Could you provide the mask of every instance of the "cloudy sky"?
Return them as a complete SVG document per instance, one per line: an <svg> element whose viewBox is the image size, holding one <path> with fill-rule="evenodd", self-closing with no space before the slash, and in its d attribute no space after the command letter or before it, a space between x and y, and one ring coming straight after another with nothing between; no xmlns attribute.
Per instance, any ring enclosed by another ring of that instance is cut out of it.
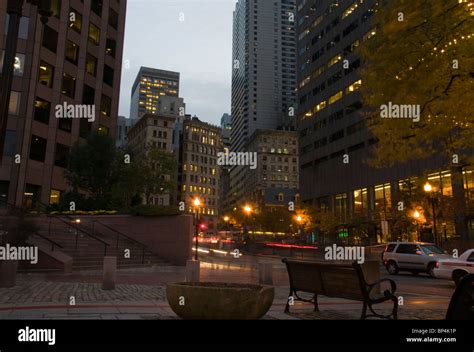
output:
<svg viewBox="0 0 474 352"><path fill-rule="evenodd" d="M218 124L223 113L230 112L231 101L232 35L232 17L236 0L128 0L126 27L119 114L129 117L131 88L140 67L143 66L180 72L180 95L186 102L186 113L199 116L204 121Z"/></svg>

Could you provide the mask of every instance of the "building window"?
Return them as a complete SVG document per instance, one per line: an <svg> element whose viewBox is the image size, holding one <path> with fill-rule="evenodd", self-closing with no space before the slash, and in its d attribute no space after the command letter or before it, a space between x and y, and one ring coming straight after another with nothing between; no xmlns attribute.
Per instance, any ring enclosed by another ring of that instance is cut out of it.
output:
<svg viewBox="0 0 474 352"><path fill-rule="evenodd" d="M97 131L98 133L99 134L107 136L109 135L109 128L103 125L100 125Z"/></svg>
<svg viewBox="0 0 474 352"><path fill-rule="evenodd" d="M109 86L113 87L114 75L114 71L110 66L106 65L104 65L103 82L109 85Z"/></svg>
<svg viewBox="0 0 474 352"><path fill-rule="evenodd" d="M61 6L61 0L51 0L51 7L52 15L58 18L60 18Z"/></svg>
<svg viewBox="0 0 474 352"><path fill-rule="evenodd" d="M63 77L62 84L61 93L73 99L74 100L76 79L72 76L64 72Z"/></svg>
<svg viewBox="0 0 474 352"><path fill-rule="evenodd" d="M445 196L452 196L452 190L451 175L449 171L444 171L444 172L433 174L428 175L428 180L432 185L435 191L436 191Z"/></svg>
<svg viewBox="0 0 474 352"><path fill-rule="evenodd" d="M100 17L102 17L103 0L95 0L91 1L91 10Z"/></svg>
<svg viewBox="0 0 474 352"><path fill-rule="evenodd" d="M339 219L341 223L345 223L347 218L347 195L348 194L344 193L343 194L339 194L335 196L335 212Z"/></svg>
<svg viewBox="0 0 474 352"><path fill-rule="evenodd" d="M368 210L368 203L367 190L365 187L364 189L356 190L353 192L354 204L354 211L357 212L363 212L367 210Z"/></svg>
<svg viewBox="0 0 474 352"><path fill-rule="evenodd" d="M73 42L68 40L66 40L66 51L65 56L66 60L76 65L77 65L78 61L79 53L79 46Z"/></svg>
<svg viewBox="0 0 474 352"><path fill-rule="evenodd" d="M72 119L70 118L61 118L59 119L58 120L58 129L70 133L72 129ZM81 121L84 120L86 119L81 119Z"/></svg>
<svg viewBox="0 0 474 352"><path fill-rule="evenodd" d="M83 104L92 105L94 104L95 98L95 89L87 85L84 85L83 92L83 98L82 100Z"/></svg>
<svg viewBox="0 0 474 352"><path fill-rule="evenodd" d="M362 84L362 80L359 80L348 86L346 90L346 94L349 94L356 91L360 88Z"/></svg>
<svg viewBox="0 0 474 352"><path fill-rule="evenodd" d="M96 26L94 24L90 23L89 26L89 40L96 45L99 45L100 41L100 29ZM95 1L91 2L94 3L94 2Z"/></svg>
<svg viewBox="0 0 474 352"><path fill-rule="evenodd" d="M37 97L35 100L34 120L47 124L49 123L49 119L51 108L51 103L41 98Z"/></svg>
<svg viewBox="0 0 474 352"><path fill-rule="evenodd" d="M111 8L109 8L109 15L108 22L111 27L117 30L118 28L119 17L117 13Z"/></svg>
<svg viewBox="0 0 474 352"><path fill-rule="evenodd" d="M79 12L72 8L70 8L69 15L69 27L75 31L79 33L81 33L82 25L82 16Z"/></svg>
<svg viewBox="0 0 474 352"><path fill-rule="evenodd" d="M102 95L100 109L102 115L105 116L111 116L112 103L112 99L109 97L105 95Z"/></svg>
<svg viewBox="0 0 474 352"><path fill-rule="evenodd" d="M5 136L4 150L3 153L6 156L12 156L15 154L16 144L16 131L8 130L7 129Z"/></svg>
<svg viewBox="0 0 474 352"><path fill-rule="evenodd" d="M24 71L25 59L25 55L23 54L17 53L15 57L14 68L14 75L19 77L23 76ZM3 66L4 56L5 52L3 51L4 50L0 51L0 70L4 69L3 68Z"/></svg>
<svg viewBox="0 0 474 352"><path fill-rule="evenodd" d="M283 202L284 200L284 195L283 193L279 193L277 199L278 197L278 201L280 202Z"/></svg>
<svg viewBox="0 0 474 352"><path fill-rule="evenodd" d="M58 39L58 32L57 32L48 26L46 24L43 29L43 34L42 45L49 50L54 53L56 53L57 49Z"/></svg>
<svg viewBox="0 0 474 352"><path fill-rule="evenodd" d="M107 54L115 58L116 52L116 41L112 39L108 38L107 37L106 44L106 54Z"/></svg>
<svg viewBox="0 0 474 352"><path fill-rule="evenodd" d="M342 91L339 91L339 92L329 98L329 104L332 104L340 100L340 98L341 100L343 95Z"/></svg>
<svg viewBox="0 0 474 352"><path fill-rule="evenodd" d="M92 123L90 122L86 119L80 119L80 137L85 138L88 136L92 129Z"/></svg>
<svg viewBox="0 0 474 352"><path fill-rule="evenodd" d="M56 145L55 160L54 164L59 167L66 168L67 166L68 159L69 155L69 147L65 145L57 143Z"/></svg>
<svg viewBox="0 0 474 352"><path fill-rule="evenodd" d="M474 201L474 169L465 169L463 172L464 188L467 193L466 196L466 200L470 201Z"/></svg>
<svg viewBox="0 0 474 352"><path fill-rule="evenodd" d="M39 83L48 87L51 88L53 87L54 71L54 67L51 65L43 61L40 62L39 75Z"/></svg>
<svg viewBox="0 0 474 352"><path fill-rule="evenodd" d="M62 191L51 189L50 195L50 199L49 204L58 204L60 202L61 192Z"/></svg>
<svg viewBox="0 0 474 352"><path fill-rule="evenodd" d="M17 115L19 114L20 102L21 94L20 92L12 91L11 92L9 104L9 114L12 115Z"/></svg>
<svg viewBox="0 0 474 352"><path fill-rule="evenodd" d="M19 33L18 38L21 39L28 39L28 31L29 21L29 17L21 17L20 22ZM9 16L7 13L5 24L5 32L3 33L7 33L8 32L9 20Z"/></svg>
<svg viewBox="0 0 474 352"><path fill-rule="evenodd" d="M7 204L8 200L9 181L0 181L0 208L5 208Z"/></svg>
<svg viewBox="0 0 474 352"><path fill-rule="evenodd" d="M43 138L34 135L33 134L31 138L30 153L30 159L42 162L44 162L45 158L46 148L47 144L47 140Z"/></svg>
<svg viewBox="0 0 474 352"><path fill-rule="evenodd" d="M41 193L41 186L30 184L26 184L23 200L23 207L29 209L36 207L38 199L40 199Z"/></svg>
<svg viewBox="0 0 474 352"><path fill-rule="evenodd" d="M382 212L386 213L391 207L391 189L390 184L382 184L384 185L379 185L375 187L375 209L381 212Z"/></svg>
<svg viewBox="0 0 474 352"><path fill-rule="evenodd" d="M89 54L87 54L86 61L86 72L95 77L97 73L97 58Z"/></svg>

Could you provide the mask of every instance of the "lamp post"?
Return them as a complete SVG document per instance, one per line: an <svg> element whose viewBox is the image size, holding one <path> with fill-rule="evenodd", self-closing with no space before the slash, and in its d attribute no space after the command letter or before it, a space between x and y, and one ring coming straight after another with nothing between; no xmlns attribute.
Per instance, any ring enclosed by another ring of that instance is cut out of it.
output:
<svg viewBox="0 0 474 352"><path fill-rule="evenodd" d="M196 245L195 254L195 259L197 262L198 258L198 246L199 226L199 211L201 203L200 199L199 198L195 198L193 202L194 207L195 211L195 247Z"/></svg>
<svg viewBox="0 0 474 352"><path fill-rule="evenodd" d="M8 0L7 7L7 11L9 19L3 64L0 103L0 164L2 164L7 124L9 112L9 108L15 61L20 22L22 15L24 0ZM46 25L48 18L52 15L51 8L51 0L25 0L29 3L38 7L38 13L40 14L42 23Z"/></svg>
<svg viewBox="0 0 474 352"><path fill-rule="evenodd" d="M421 238L420 227L420 220L421 214L416 210L413 214L413 216L416 222L417 230L417 234L418 240L419 242Z"/></svg>
<svg viewBox="0 0 474 352"><path fill-rule="evenodd" d="M439 238L438 240L437 226L436 210L437 202L437 198L432 186L428 181L424 186L424 191L428 194L428 198L432 208L433 224L433 230L434 234L433 235L435 244L439 246Z"/></svg>
<svg viewBox="0 0 474 352"><path fill-rule="evenodd" d="M244 227L244 241L246 241L246 246L247 248L247 243L248 231L247 227L248 225L248 219L250 216L253 210L252 209L249 205L245 205L243 209L245 214L247 215L246 222L245 220Z"/></svg>
<svg viewBox="0 0 474 352"><path fill-rule="evenodd" d="M295 219L298 225L298 228L300 239L303 240L303 228L302 230L303 217L300 215L296 215Z"/></svg>

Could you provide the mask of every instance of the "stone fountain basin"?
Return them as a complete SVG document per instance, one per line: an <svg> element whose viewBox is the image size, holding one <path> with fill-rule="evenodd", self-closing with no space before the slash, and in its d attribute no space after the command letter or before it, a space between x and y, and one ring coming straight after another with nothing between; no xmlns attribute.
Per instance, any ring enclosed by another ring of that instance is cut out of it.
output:
<svg viewBox="0 0 474 352"><path fill-rule="evenodd" d="M265 285L230 283L200 282L196 283L187 282L185 283L176 283L167 285L167 299L170 306L175 313L180 317L184 319L203 320L254 320L259 319L265 315L272 305L274 297L274 287Z"/></svg>

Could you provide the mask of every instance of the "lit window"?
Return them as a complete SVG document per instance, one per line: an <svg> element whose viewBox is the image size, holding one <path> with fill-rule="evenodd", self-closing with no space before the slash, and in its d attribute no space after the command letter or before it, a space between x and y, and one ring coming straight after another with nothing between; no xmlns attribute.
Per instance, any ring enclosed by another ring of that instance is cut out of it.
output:
<svg viewBox="0 0 474 352"><path fill-rule="evenodd" d="M342 55L338 54L340 55L337 55L330 60L328 64L328 68L334 65L339 62L342 58Z"/></svg>
<svg viewBox="0 0 474 352"><path fill-rule="evenodd" d="M329 104L332 104L338 101L342 98L343 94L342 91L339 91L339 92L329 98Z"/></svg>
<svg viewBox="0 0 474 352"><path fill-rule="evenodd" d="M95 44L95 45L99 45L100 41L100 29L96 26L94 24L90 23L89 26L89 40Z"/></svg>
<svg viewBox="0 0 474 352"><path fill-rule="evenodd" d="M363 81L359 80L348 86L346 90L346 94L349 94L356 91L361 87Z"/></svg>
<svg viewBox="0 0 474 352"><path fill-rule="evenodd" d="M322 101L322 102L316 105L313 110L314 112L315 113L316 113L324 109L326 106L327 105L326 101Z"/></svg>

